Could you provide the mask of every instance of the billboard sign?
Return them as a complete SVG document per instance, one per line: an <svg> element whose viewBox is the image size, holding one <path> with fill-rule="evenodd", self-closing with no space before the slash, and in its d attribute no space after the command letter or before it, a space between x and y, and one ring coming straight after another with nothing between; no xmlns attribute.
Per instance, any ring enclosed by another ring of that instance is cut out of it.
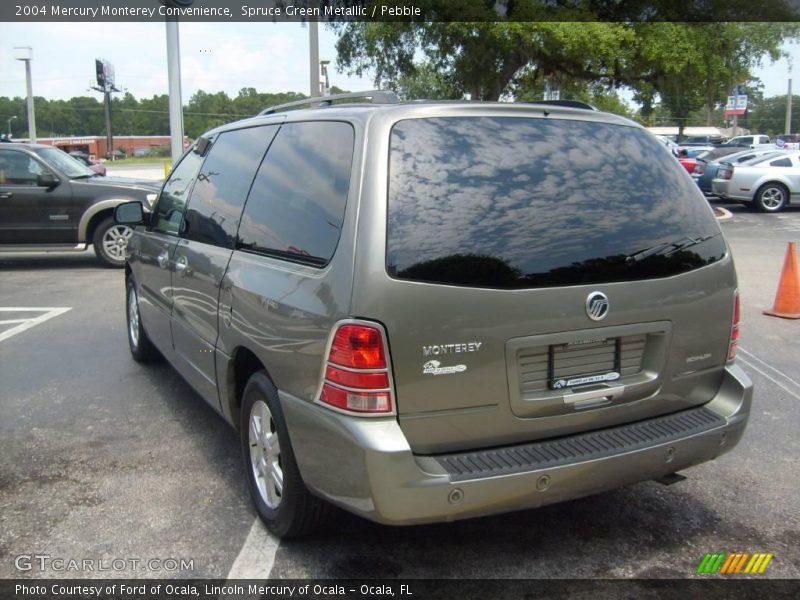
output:
<svg viewBox="0 0 800 600"><path fill-rule="evenodd" d="M748 95L736 95L734 96L728 96L728 99L724 113L725 117L733 115L744 115L747 109L748 103Z"/></svg>
<svg viewBox="0 0 800 600"><path fill-rule="evenodd" d="M96 78L98 86L103 87L107 85L112 88L114 87L115 79L114 66L109 62L102 59L96 59L95 62Z"/></svg>

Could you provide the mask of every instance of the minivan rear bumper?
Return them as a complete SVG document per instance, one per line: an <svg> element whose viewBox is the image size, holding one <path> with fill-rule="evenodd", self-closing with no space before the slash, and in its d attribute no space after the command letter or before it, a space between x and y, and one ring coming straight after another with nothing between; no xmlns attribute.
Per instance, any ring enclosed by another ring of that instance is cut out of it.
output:
<svg viewBox="0 0 800 600"><path fill-rule="evenodd" d="M284 412L292 435L292 445L304 482L313 492L350 511L377 522L398 525L454 520L542 506L660 477L715 458L731 450L740 440L748 419L753 385L738 365L727 366L717 396L701 408L659 419L569 438L532 445L476 453L434 457L414 456L396 420L348 417L281 393ZM542 457L525 466L523 457ZM458 464L469 465L464 470Z"/></svg>

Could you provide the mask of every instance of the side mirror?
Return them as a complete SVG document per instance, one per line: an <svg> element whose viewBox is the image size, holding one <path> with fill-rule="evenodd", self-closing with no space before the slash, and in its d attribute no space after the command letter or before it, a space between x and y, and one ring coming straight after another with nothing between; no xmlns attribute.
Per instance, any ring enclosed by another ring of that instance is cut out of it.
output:
<svg viewBox="0 0 800 600"><path fill-rule="evenodd" d="M144 211L141 202L137 201L133 201L117 205L114 210L114 219L117 224L134 225L142 224L144 221Z"/></svg>
<svg viewBox="0 0 800 600"><path fill-rule="evenodd" d="M60 184L60 179L56 175L51 172L46 172L37 175L36 184L40 187L52 188Z"/></svg>

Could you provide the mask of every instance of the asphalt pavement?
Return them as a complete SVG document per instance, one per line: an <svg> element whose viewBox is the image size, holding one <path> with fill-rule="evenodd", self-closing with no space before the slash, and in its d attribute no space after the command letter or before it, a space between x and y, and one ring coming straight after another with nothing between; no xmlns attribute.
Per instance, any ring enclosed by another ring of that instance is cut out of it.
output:
<svg viewBox="0 0 800 600"><path fill-rule="evenodd" d="M447 524L397 528L382 526L343 514L313 539L277 543L256 521L245 484L235 433L165 364L143 366L131 361L125 339L123 273L98 265L91 251L78 254L0 255L0 310L0 336L0 578L113 576L156 577L270 577L537 578L692 578L706 551L770 552L775 556L762 578L800 578L800 375L800 322L764 316L760 311L772 305L787 241L800 241L800 208L777 215L761 215L737 205L725 205L734 215L722 225L736 258L743 311L740 363L756 384L751 422L739 447L715 461L685 471L688 480L669 486L651 482L540 509ZM95 571L68 570L69 559L94 561Z"/></svg>

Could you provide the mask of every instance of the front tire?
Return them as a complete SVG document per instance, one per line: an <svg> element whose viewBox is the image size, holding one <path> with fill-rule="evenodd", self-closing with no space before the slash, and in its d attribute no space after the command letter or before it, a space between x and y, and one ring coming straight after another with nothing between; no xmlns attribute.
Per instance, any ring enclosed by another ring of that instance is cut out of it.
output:
<svg viewBox="0 0 800 600"><path fill-rule="evenodd" d="M240 415L240 431L242 452L249 490L259 516L272 533L283 538L297 537L311 533L319 527L329 514L331 506L310 493L303 482L297 466L276 389L263 370L251 375L244 390Z"/></svg>
<svg viewBox="0 0 800 600"><path fill-rule="evenodd" d="M140 362L149 362L157 359L161 356L150 340L145 331L140 318L138 296L134 283L132 279L128 279L126 286L127 302L126 300L127 333L130 351L135 361Z"/></svg>
<svg viewBox="0 0 800 600"><path fill-rule="evenodd" d="M92 240L96 255L107 266L118 268L124 266L126 258L126 250L127 244L133 233L133 229L125 225L120 225L115 222L113 217L108 217L100 222L95 229Z"/></svg>
<svg viewBox="0 0 800 600"><path fill-rule="evenodd" d="M769 213L781 212L788 202L789 196L789 191L783 184L777 183L767 183L758 190L755 197L755 205L759 211Z"/></svg>

